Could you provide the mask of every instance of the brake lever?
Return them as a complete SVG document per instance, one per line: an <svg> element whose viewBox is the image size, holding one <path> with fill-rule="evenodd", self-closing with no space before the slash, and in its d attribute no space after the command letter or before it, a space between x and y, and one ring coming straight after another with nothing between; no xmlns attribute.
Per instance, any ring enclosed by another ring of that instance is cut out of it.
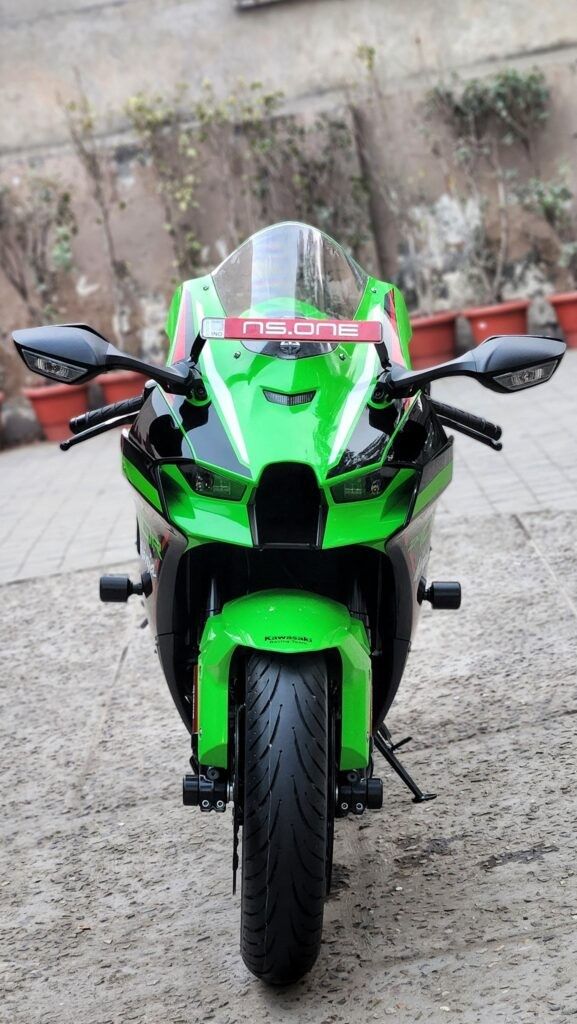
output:
<svg viewBox="0 0 577 1024"><path fill-rule="evenodd" d="M61 442L59 446L62 451L66 451L77 444L90 439L102 433L106 432L119 426L130 425L134 422L136 414L134 413L118 417L87 429Z"/></svg>
<svg viewBox="0 0 577 1024"><path fill-rule="evenodd" d="M439 420L442 424L467 436L486 445L495 451L501 451L503 447L502 443L494 440L487 435L479 432L447 417L437 414Z"/></svg>

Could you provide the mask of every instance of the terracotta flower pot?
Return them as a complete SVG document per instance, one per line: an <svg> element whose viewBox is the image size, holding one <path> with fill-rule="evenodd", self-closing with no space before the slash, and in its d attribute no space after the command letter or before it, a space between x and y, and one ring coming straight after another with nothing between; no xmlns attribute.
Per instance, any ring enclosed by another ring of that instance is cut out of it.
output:
<svg viewBox="0 0 577 1024"><path fill-rule="evenodd" d="M574 292L562 293L546 297L554 309L560 326L564 333L566 342L569 347L577 347L577 291Z"/></svg>
<svg viewBox="0 0 577 1024"><path fill-rule="evenodd" d="M86 384L75 385L56 384L23 389L23 394L29 399L46 438L52 441L58 441L70 436L68 423L71 418L86 412L88 408L88 396Z"/></svg>
<svg viewBox="0 0 577 1024"><path fill-rule="evenodd" d="M492 306L471 308L464 310L462 314L470 323L475 343L479 344L490 337L502 334L527 334L527 312L529 304L528 300L516 300Z"/></svg>
<svg viewBox="0 0 577 1024"><path fill-rule="evenodd" d="M455 312L443 312L428 316L411 318L413 333L410 345L410 349L412 365L416 369L438 364L451 359L455 353Z"/></svg>
<svg viewBox="0 0 577 1024"><path fill-rule="evenodd" d="M140 396L143 391L146 379L143 375L130 371L117 371L102 375L98 380L104 394L105 404L110 404L122 400L134 397Z"/></svg>

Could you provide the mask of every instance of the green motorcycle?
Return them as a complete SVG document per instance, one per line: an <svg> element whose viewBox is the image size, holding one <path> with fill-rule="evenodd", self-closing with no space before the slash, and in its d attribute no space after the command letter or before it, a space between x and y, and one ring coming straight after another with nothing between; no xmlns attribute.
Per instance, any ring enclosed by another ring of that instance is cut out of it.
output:
<svg viewBox="0 0 577 1024"><path fill-rule="evenodd" d="M441 377L467 375L505 394L548 381L564 354L563 342L533 337L498 337L443 365L412 372L409 351L411 330L404 300L396 287L369 276L338 244L316 228L285 222L256 233L208 276L186 282L176 291L168 315L169 355L166 367L151 366L122 353L83 324L15 331L14 342L30 370L72 384L115 368L131 368L149 377L141 397L90 412L71 422L72 437L61 445L63 449L122 424L122 465L137 502L139 577L103 576L100 595L104 601L125 601L132 593L144 596L162 668L175 703L191 736L191 773L184 778L183 802L203 812L232 810L234 823L233 873L241 868L241 952L248 969L269 984L295 981L312 968L320 949L324 902L330 888L335 819L381 808L383 783L373 774L375 749L402 778L418 802L433 798L422 791L400 762L385 720L402 676L422 601L439 608L459 608L461 587L455 582L426 582L435 502L451 481L453 440L446 429L460 431L498 450L501 429L485 420L431 399L430 383Z"/></svg>

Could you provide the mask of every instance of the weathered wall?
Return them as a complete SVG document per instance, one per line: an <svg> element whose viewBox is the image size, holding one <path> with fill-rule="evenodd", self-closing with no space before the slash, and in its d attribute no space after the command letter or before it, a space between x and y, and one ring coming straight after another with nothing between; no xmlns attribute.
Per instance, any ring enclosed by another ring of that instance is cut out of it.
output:
<svg viewBox="0 0 577 1024"><path fill-rule="evenodd" d="M484 75L503 67L542 68L553 91L552 114L540 144L543 174L550 175L564 161L573 187L577 191L577 5L574 0L549 0L546 5L517 0L404 0L297 0L241 12L226 0L0 0L0 177L9 182L33 173L55 176L74 185L80 230L75 245L76 270L69 287L69 310L104 330L109 330L111 281L95 207L87 183L69 147L61 103L76 96L78 74L97 115L98 130L109 143L118 174L118 195L127 208L112 215L118 251L140 283L137 316L149 348L160 339L163 311L175 281L170 244L163 230L163 214L148 170L138 163L122 110L127 98L139 90L170 95L179 83L187 83L193 96L208 78L223 95L233 92L239 77L285 92L287 110L308 115L314 110L335 109L361 96L367 80L356 54L361 44L376 48L372 103L361 126L365 148L387 189L396 190L398 202L424 200L423 231L416 244L427 244L431 265L448 277L447 303L458 304L460 284L451 280L446 254L465 247L469 212L456 210L447 201L448 182L441 163L433 159L422 129L422 100L431 85L455 71L463 76ZM399 271L399 253L404 249L402 270L410 279L411 267L402 225L382 195L376 194L376 224L383 272L392 276ZM218 261L225 245L219 194L205 197L210 214L205 220L206 261ZM27 316L0 275L0 331L3 335ZM11 364L6 375L8 386L15 371Z"/></svg>
<svg viewBox="0 0 577 1024"><path fill-rule="evenodd" d="M56 100L58 94L66 98L75 91L74 74L78 70L104 124L109 111L117 112L126 97L139 89L168 90L175 82L187 82L198 89L205 78L219 81L227 92L239 77L259 78L272 87L282 88L291 99L307 102L311 95L347 87L360 71L354 55L359 44L373 45L379 53L378 71L383 88L393 92L446 71L481 69L516 58L549 61L562 50L565 63L577 57L577 6L573 0L550 0L546 3L531 3L526 0L409 0L302 0L239 12L231 0L8 0L1 0L0 15L2 38L2 89L0 95L1 153L63 143L66 138ZM121 120L115 112L111 118L116 127Z"/></svg>

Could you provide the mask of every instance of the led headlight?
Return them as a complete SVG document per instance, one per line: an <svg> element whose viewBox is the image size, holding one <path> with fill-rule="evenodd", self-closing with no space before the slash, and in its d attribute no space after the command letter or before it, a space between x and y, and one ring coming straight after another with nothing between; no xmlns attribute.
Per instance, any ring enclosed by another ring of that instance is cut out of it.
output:
<svg viewBox="0 0 577 1024"><path fill-rule="evenodd" d="M378 497L383 494L388 485L396 474L397 469L381 469L371 473L357 476L332 487L331 492L334 501L338 503L362 501Z"/></svg>
<svg viewBox="0 0 577 1024"><path fill-rule="evenodd" d="M235 501L241 501L247 487L240 482L220 474L204 469L191 462L185 463L163 464L160 467L160 480L167 505L175 501L181 502L189 496L190 490L207 497Z"/></svg>
<svg viewBox="0 0 577 1024"><path fill-rule="evenodd" d="M239 500L244 496L245 486L227 477L202 469L195 467L195 473L189 475L191 485L197 493L204 494L208 496L230 500Z"/></svg>

